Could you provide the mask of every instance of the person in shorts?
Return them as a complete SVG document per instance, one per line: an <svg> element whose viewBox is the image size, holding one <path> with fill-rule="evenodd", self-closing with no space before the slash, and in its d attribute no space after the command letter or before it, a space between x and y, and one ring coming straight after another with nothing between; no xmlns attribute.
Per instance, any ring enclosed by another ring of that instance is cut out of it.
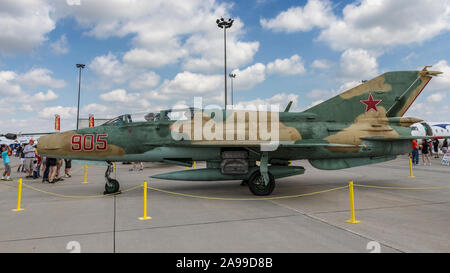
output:
<svg viewBox="0 0 450 273"><path fill-rule="evenodd" d="M18 167L17 172L24 172L24 160L25 160L23 151L24 147L24 145L21 145L19 148L19 154L20 162Z"/></svg>
<svg viewBox="0 0 450 273"><path fill-rule="evenodd" d="M3 161L5 168L5 169L2 176L2 180L12 181L11 180L10 176L11 174L11 170L10 163L9 154L11 154L11 149L7 146L2 146L1 149Z"/></svg>
<svg viewBox="0 0 450 273"><path fill-rule="evenodd" d="M431 162L429 154L430 152L430 146L427 140L425 139L423 139L422 144L422 161L424 166L426 166L425 158L431 167Z"/></svg>
<svg viewBox="0 0 450 273"><path fill-rule="evenodd" d="M29 142L29 144L25 146L24 151L23 151L25 159L24 164L27 174L26 178L31 178L34 176L32 175L33 169L33 164L35 157L35 148L33 147L34 143L34 141L32 138Z"/></svg>

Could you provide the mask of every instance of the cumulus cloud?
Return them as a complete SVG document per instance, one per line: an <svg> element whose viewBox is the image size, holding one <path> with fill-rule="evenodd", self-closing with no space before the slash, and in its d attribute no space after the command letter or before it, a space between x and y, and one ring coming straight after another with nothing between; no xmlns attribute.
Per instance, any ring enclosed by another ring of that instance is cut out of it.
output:
<svg viewBox="0 0 450 273"><path fill-rule="evenodd" d="M336 19L333 13L330 1L322 0L308 0L307 4L303 7L292 7L287 10L282 12L272 19L261 19L260 22L263 27L278 32L286 32L309 31L316 27L322 28L327 26Z"/></svg>
<svg viewBox="0 0 450 273"><path fill-rule="evenodd" d="M263 82L266 77L266 66L261 63L257 63L253 65L246 68L242 71L238 69L232 71L232 73L237 75L234 81L234 90L248 90L252 88L258 84Z"/></svg>
<svg viewBox="0 0 450 273"><path fill-rule="evenodd" d="M349 4L343 9L343 17L329 25L323 30L318 39L326 42L330 44L332 48L339 50L344 50L347 48L373 48L385 46L393 46L424 42L450 29L450 0L445 0L362 0L355 3Z"/></svg>
<svg viewBox="0 0 450 273"><path fill-rule="evenodd" d="M273 62L268 63L267 66L267 73L271 74L292 75L300 75L305 73L306 71L304 64L300 56L298 55L293 55L291 58L287 59L277 59Z"/></svg>
<svg viewBox="0 0 450 273"><path fill-rule="evenodd" d="M442 93L437 93L433 94L427 97L427 101L430 102L439 102L443 101L446 96L446 94Z"/></svg>
<svg viewBox="0 0 450 273"><path fill-rule="evenodd" d="M168 95L189 95L189 96L206 94L211 95L210 92L217 92L223 89L223 76L219 75L207 75L189 72L185 71L186 72L179 73L171 80L165 80L161 86L159 87L157 91L163 94Z"/></svg>
<svg viewBox="0 0 450 273"><path fill-rule="evenodd" d="M50 48L52 49L54 54L58 55L67 54L69 51L68 41L66 36L64 33L59 39L54 42L50 44Z"/></svg>
<svg viewBox="0 0 450 273"><path fill-rule="evenodd" d="M54 73L48 69L42 68L35 68L21 75L20 76L19 81L24 84L31 87L44 86L55 88L62 88L66 86L67 84L64 80L56 79L54 79L51 75Z"/></svg>
<svg viewBox="0 0 450 273"><path fill-rule="evenodd" d="M429 70L433 70L443 72L443 74L433 78L430 83L428 87L429 90L441 90L445 92L449 92L450 90L450 67L447 61L448 60L442 60L437 63L433 65L433 67Z"/></svg>
<svg viewBox="0 0 450 273"><path fill-rule="evenodd" d="M331 61L324 59L320 59L318 60L314 60L312 64L311 65L312 68L321 69L325 70L326 69L330 68L333 64Z"/></svg>
<svg viewBox="0 0 450 273"><path fill-rule="evenodd" d="M145 72L145 73L137 75L136 78L131 79L129 84L130 88L135 89L149 89L154 87L159 83L160 77L156 73L152 72Z"/></svg>
<svg viewBox="0 0 450 273"><path fill-rule="evenodd" d="M139 98L139 94L137 93L127 93L127 91L123 89L119 89L99 95L101 99L107 102L121 102L125 103L134 102Z"/></svg>
<svg viewBox="0 0 450 273"><path fill-rule="evenodd" d="M215 0L204 1L200 0L183 1L173 0L157 0L153 1L137 0L131 4L127 1L111 0L84 1L80 6L69 8L60 5L58 9L61 16L72 16L83 28L87 29L86 34L101 39L112 37L124 37L128 35L132 38L132 49L125 53L123 60L127 65L143 68L155 68L182 61L183 68L195 72L202 72L219 71L223 66L223 51L218 49L223 49L223 35L214 22L222 16L230 17L228 10L231 8L231 4L220 3ZM239 18L235 18L234 26L227 31L228 62L233 67L249 64L259 47L259 42L243 42L244 33L244 26Z"/></svg>
<svg viewBox="0 0 450 273"><path fill-rule="evenodd" d="M44 118L53 118L56 114L60 115L60 117L65 119L68 118L75 118L76 121L77 109L76 107L52 106L53 107L51 107L46 107L42 109L42 110L38 112L38 116Z"/></svg>
<svg viewBox="0 0 450 273"><path fill-rule="evenodd" d="M271 97L264 99L258 98L253 100L247 101L242 101L234 105L234 109L251 109L255 110L257 109L266 110L270 110L269 106L272 105L278 107L279 111L283 111L289 102L293 100L293 104L290 111L299 111L298 104L298 95L290 93L290 94L283 93L279 93Z"/></svg>
<svg viewBox="0 0 450 273"><path fill-rule="evenodd" d="M99 76L107 79L116 83L123 83L127 78L126 68L124 66L117 58L115 55L110 52L106 55L98 56L93 59L89 65L89 68L93 70Z"/></svg>
<svg viewBox="0 0 450 273"><path fill-rule="evenodd" d="M418 43L422 43L435 37L450 29L450 0L360 0L346 5L342 11L342 16L337 16L333 11L330 1L320 0L309 0L304 7L292 7L280 13L274 18L269 20L261 19L261 25L265 28L275 31L292 32L309 31L316 27L321 29L317 40L325 42L336 50L345 50L349 48L378 49L378 48Z"/></svg>
<svg viewBox="0 0 450 273"><path fill-rule="evenodd" d="M0 52L7 55L16 53L27 52L38 46L47 40L47 34L55 28L55 22L51 17L51 13L53 9L50 4L43 0L27 1L29 0L1 0L0 19Z"/></svg>
<svg viewBox="0 0 450 273"><path fill-rule="evenodd" d="M18 76L14 71L0 71L0 94L1 94L5 96L10 96L17 95L21 94L22 90L20 85L16 83Z"/></svg>
<svg viewBox="0 0 450 273"><path fill-rule="evenodd" d="M41 102L52 101L56 100L59 96L51 90L48 90L46 93L42 92L37 93L32 96L32 100L35 101Z"/></svg>
<svg viewBox="0 0 450 273"><path fill-rule="evenodd" d="M348 49L342 53L340 63L340 69L338 75L347 81L352 80L366 80L377 75L378 73L378 65L377 60L375 54L363 49Z"/></svg>

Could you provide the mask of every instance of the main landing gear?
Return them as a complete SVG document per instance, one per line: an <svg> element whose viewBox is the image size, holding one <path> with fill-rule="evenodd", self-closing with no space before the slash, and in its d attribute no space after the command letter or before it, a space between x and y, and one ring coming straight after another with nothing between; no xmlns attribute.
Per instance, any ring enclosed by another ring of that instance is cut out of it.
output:
<svg viewBox="0 0 450 273"><path fill-rule="evenodd" d="M117 180L110 177L110 173L111 174L113 170L113 166L111 162L107 162L108 164L107 171L106 169L105 175L105 179L106 181L104 194L109 194L120 193L119 188L120 190L120 185L118 181Z"/></svg>
<svg viewBox="0 0 450 273"><path fill-rule="evenodd" d="M267 152L263 152L261 157L260 166L259 170L253 172L248 180L243 180L241 185L248 185L251 192L255 195L259 196L263 196L270 195L273 191L275 187L275 179L273 175L268 171L268 161L269 157Z"/></svg>

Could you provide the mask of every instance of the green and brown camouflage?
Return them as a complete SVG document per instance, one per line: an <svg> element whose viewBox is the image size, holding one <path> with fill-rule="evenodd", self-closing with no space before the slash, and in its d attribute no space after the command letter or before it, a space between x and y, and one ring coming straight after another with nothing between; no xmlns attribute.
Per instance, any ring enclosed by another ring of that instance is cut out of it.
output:
<svg viewBox="0 0 450 273"><path fill-rule="evenodd" d="M426 66L422 71L405 71L385 73L303 112L281 112L222 110L212 110L190 109L191 114L187 120L173 120L163 118L142 122L129 122L126 115L100 126L41 137L37 147L40 154L51 157L113 162L163 162L190 167L193 161L206 161L208 168L160 174L152 177L157 178L183 180L251 180L250 187L254 194L263 195L272 193L274 185L274 179L304 173L304 167L289 166L289 161L307 159L314 167L325 170L335 170L392 160L398 155L408 153L412 139L410 125L422 120L403 116L432 78L442 72L428 71ZM278 143L273 150L267 150L262 147L271 143ZM166 117L170 111L161 111L159 117ZM261 162L260 166L255 165L257 161ZM270 135L274 130L278 133Z"/></svg>

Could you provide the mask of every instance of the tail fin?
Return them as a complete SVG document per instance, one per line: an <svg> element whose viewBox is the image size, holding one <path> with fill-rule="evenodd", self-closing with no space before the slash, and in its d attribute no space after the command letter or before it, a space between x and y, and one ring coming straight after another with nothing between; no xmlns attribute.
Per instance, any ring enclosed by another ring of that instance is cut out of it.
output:
<svg viewBox="0 0 450 273"><path fill-rule="evenodd" d="M402 117L419 95L433 77L442 73L434 71L427 71L428 65L421 71L410 71L388 72L377 77L343 93L309 109L303 112L317 114L321 120L327 121L346 122L352 122L358 117L363 116L372 118L395 117Z"/></svg>

